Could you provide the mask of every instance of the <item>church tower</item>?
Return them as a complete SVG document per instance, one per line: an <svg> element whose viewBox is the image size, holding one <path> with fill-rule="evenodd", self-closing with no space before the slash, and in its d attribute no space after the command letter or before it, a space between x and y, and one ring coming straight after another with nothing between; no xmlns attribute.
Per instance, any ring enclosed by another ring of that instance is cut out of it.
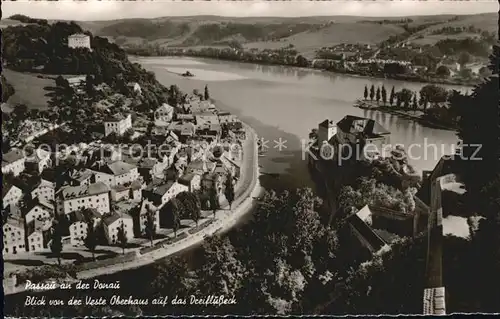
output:
<svg viewBox="0 0 500 319"><path fill-rule="evenodd" d="M337 127L335 123L333 121L326 119L325 121L321 122L318 126L318 145L320 148L323 143L324 142L328 142L337 132Z"/></svg>

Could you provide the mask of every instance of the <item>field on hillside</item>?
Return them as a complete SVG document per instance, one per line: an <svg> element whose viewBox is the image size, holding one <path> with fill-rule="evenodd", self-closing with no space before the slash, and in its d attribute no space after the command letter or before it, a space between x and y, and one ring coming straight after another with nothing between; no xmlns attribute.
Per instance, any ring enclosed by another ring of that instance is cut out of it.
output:
<svg viewBox="0 0 500 319"><path fill-rule="evenodd" d="M146 40L149 44L163 46L179 46L192 47L212 45L223 45L230 41L237 41L247 48L272 49L280 48L293 44L300 53L310 57L314 56L314 52L319 48L344 43L352 43L375 44L386 40L391 36L405 32L403 20L411 19L408 27L429 26L408 39L412 42L423 44L433 44L444 38L461 38L472 36L466 32L454 35L432 35L431 32L446 27L463 26L467 27L472 25L477 28L490 32L497 32L497 15L492 13L478 15L460 16L446 15L384 18L345 16L284 18L280 17L253 17L243 18L208 16L170 17L151 19L132 19L108 21L78 22L82 27L88 29L97 35L108 36L115 40L117 44L124 46L133 44L137 45Z"/></svg>
<svg viewBox="0 0 500 319"><path fill-rule="evenodd" d="M14 86L15 94L10 97L7 102L9 105L24 104L30 109L34 108L37 109L43 109L47 108L47 103L50 98L47 94L51 92L43 88L48 87L55 87L55 80L44 78L38 78L37 74L29 73L23 73L14 71L4 68L2 71L8 82Z"/></svg>
<svg viewBox="0 0 500 319"><path fill-rule="evenodd" d="M267 48L271 49L278 48L293 44L296 50L308 57L314 56L315 50L322 47L327 47L343 43L347 43L354 44L358 43L363 44L375 44L385 40L391 36L403 33L404 29L396 25L385 25L362 23L337 23L321 29L317 31L311 31L299 33L283 39L278 42L254 42L246 43L244 47L251 48L257 48L262 49Z"/></svg>

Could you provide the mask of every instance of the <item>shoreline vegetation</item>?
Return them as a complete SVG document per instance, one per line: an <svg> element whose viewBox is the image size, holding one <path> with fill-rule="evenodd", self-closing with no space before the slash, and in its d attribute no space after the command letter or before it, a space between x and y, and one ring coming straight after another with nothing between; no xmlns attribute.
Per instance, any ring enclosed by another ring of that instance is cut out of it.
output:
<svg viewBox="0 0 500 319"><path fill-rule="evenodd" d="M218 51L222 51L225 49L211 48L198 50L186 49L176 49L171 51L167 51L163 53L147 53L140 49L127 47L123 49L132 56L140 58L151 57L173 57L196 58L201 58L222 61L228 61L253 64L291 67L295 67L300 69L317 71L322 72L328 72L352 76L380 79L387 79L420 83L447 85L452 85L473 87L481 82L479 78L464 80L466 79L456 79L433 77L418 75L411 75L375 72L367 71L353 71L328 68L328 67L314 65L313 61L305 59L302 55L298 55L292 59L280 61L267 61L259 57L249 58L243 54L224 56L219 55Z"/></svg>
<svg viewBox="0 0 500 319"><path fill-rule="evenodd" d="M365 86L363 94L363 98L356 100L353 106L366 110L375 110L396 115L406 119L415 121L420 124L431 128L456 131L460 121L461 110L469 95L456 90L447 90L443 87L432 84L428 84L421 88L419 92L415 92L404 88L396 93L394 85L389 94L385 86L377 87L373 85L369 88Z"/></svg>
<svg viewBox="0 0 500 319"><path fill-rule="evenodd" d="M411 110L407 111L401 110L397 110L393 109L386 105L380 105L375 102L358 99L352 106L365 110L373 110L395 115L402 118L409 120L415 121L421 125L432 128L444 130L456 131L457 127L437 122L427 119L423 118L419 111L415 111Z"/></svg>

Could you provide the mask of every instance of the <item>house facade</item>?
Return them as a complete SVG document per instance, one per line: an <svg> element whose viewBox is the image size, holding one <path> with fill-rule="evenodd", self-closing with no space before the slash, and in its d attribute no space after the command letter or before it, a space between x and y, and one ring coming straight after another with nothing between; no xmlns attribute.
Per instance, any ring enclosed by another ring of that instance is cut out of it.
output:
<svg viewBox="0 0 500 319"><path fill-rule="evenodd" d="M30 200L26 204L26 208L22 210L24 210L24 214L25 222L28 224L37 220L39 221L51 219L54 215L54 206L50 203L49 203L44 200L39 198L34 199Z"/></svg>
<svg viewBox="0 0 500 319"><path fill-rule="evenodd" d="M90 36L83 34L74 34L69 36L68 37L68 47L71 48L84 48L91 49L91 47Z"/></svg>
<svg viewBox="0 0 500 319"><path fill-rule="evenodd" d="M196 191L200 189L201 189L201 175L193 173L188 173L179 178L178 182L183 185L187 186L189 191L192 192Z"/></svg>
<svg viewBox="0 0 500 319"><path fill-rule="evenodd" d="M123 161L116 161L111 163L106 164L94 171L95 181L104 183L111 187L129 184L139 179L139 175L138 168L134 165L127 163Z"/></svg>
<svg viewBox="0 0 500 319"><path fill-rule="evenodd" d="M390 143L390 132L375 121L371 119L348 115L336 124L330 120L326 120L318 124L316 148L321 159L328 160L336 159L347 147L355 147L355 149L350 149L349 156L355 156L357 160L368 159L384 155L384 147Z"/></svg>
<svg viewBox="0 0 500 319"><path fill-rule="evenodd" d="M33 198L38 198L48 203L52 203L54 201L55 191L55 184L44 179L41 179L39 183L32 189L30 194L32 199Z"/></svg>
<svg viewBox="0 0 500 319"><path fill-rule="evenodd" d="M17 204L23 196L23 192L22 192L21 188L11 185L11 186L3 188L2 189L2 198L3 208L4 208L12 204Z"/></svg>
<svg viewBox="0 0 500 319"><path fill-rule="evenodd" d="M133 220L131 216L125 213L120 214L115 212L111 215L103 219L104 234L107 241L109 245L115 245L120 243L118 237L119 228L123 227L125 236L128 243L133 237L134 239L133 233L134 235L133 228L134 230Z"/></svg>
<svg viewBox="0 0 500 319"><path fill-rule="evenodd" d="M164 124L168 123L172 121L174 112L174 108L167 104L165 103L155 110L154 114L155 124Z"/></svg>
<svg viewBox="0 0 500 319"><path fill-rule="evenodd" d="M131 114L128 114L125 116L121 114L116 114L116 115L105 120L104 124L105 132L105 136L107 136L113 133L114 133L119 136L124 134L128 129L132 128L132 123Z"/></svg>
<svg viewBox="0 0 500 319"><path fill-rule="evenodd" d="M12 173L14 176L18 176L20 174L25 170L25 166L26 158L24 152L20 149L14 148L7 153L2 155L2 174Z"/></svg>
<svg viewBox="0 0 500 319"><path fill-rule="evenodd" d="M15 254L27 251L26 250L25 245L25 231L24 222L20 216L9 216L3 226L3 239L4 243L3 254Z"/></svg>
<svg viewBox="0 0 500 319"><path fill-rule="evenodd" d="M110 202L109 198L110 188L105 184L101 182L93 184L78 186L68 186L60 189L57 193L56 198L58 214L66 214L85 208L94 208L102 215L110 212Z"/></svg>

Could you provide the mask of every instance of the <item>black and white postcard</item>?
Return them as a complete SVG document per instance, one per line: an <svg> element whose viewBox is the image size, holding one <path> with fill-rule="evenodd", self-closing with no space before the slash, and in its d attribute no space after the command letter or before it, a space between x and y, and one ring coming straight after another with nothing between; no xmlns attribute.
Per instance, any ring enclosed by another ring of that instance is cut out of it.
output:
<svg viewBox="0 0 500 319"><path fill-rule="evenodd" d="M4 316L9 317L74 317L220 315L433 315L500 312L500 142L498 1L83 1L2 1L1 37L2 131L2 203Z"/></svg>

